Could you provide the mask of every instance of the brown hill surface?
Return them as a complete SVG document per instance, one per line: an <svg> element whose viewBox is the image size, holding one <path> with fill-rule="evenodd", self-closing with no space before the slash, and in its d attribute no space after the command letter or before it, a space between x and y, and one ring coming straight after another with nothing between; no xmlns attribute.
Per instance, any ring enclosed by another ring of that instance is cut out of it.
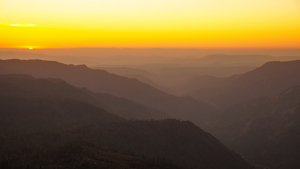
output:
<svg viewBox="0 0 300 169"><path fill-rule="evenodd" d="M253 163L263 165L272 168L300 168L300 163L299 159L300 155L300 131L300 86L295 86L278 95L271 97L260 98L232 106L224 111L220 117L209 123L208 130L214 134L218 138L226 145L236 151L242 154L246 159L250 159Z"/></svg>

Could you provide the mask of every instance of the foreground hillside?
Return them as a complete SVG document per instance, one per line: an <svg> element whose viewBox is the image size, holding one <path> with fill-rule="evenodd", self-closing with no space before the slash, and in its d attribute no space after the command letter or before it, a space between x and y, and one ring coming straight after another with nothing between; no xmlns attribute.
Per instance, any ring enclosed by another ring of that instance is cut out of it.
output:
<svg viewBox="0 0 300 169"><path fill-rule="evenodd" d="M58 62L35 60L0 60L0 73L3 74L19 73L33 75L31 76L42 78L60 78L72 85L86 88L94 92L107 93L114 95L114 96L126 98L142 104L146 106L154 108L166 113L170 116L186 120L190 120L198 124L203 122L212 115L213 108L203 102L194 99L190 97L178 97L165 93L135 79L131 79L108 73L102 70L94 70L89 68L84 65L75 66L73 65L66 65Z"/></svg>
<svg viewBox="0 0 300 169"><path fill-rule="evenodd" d="M209 131L223 142L223 143L237 152L241 153L246 159L251 159L253 163L279 169L298 168L300 167L300 144L300 86L295 86L276 96L256 99L241 104L235 105L225 110L225 112L217 119L209 124Z"/></svg>
<svg viewBox="0 0 300 169"><path fill-rule="evenodd" d="M77 168L94 168L104 166L108 166L107 168L122 166L125 168L143 168L144 165L150 168L173 168L177 166L171 163L175 163L184 166L198 168L238 168L253 168L240 156L227 148L211 135L205 132L191 122L174 120L148 121L129 121L109 113L102 109L77 99L70 97L39 94L39 87L35 92L26 94L26 91L30 91L30 85L25 85L21 88L10 85L10 90L1 90L0 95L0 107L1 111L0 116L0 157L3 165L8 165L16 164L21 168L25 166L35 166L36 168L40 166L47 168L70 166ZM42 86L41 81L36 79L32 84L35 82ZM133 157L125 154L137 154L139 157ZM100 148L104 146L109 148L109 150ZM1 79L0 84L5 84ZM76 140L85 140L80 142ZM112 151L111 148L118 151Z"/></svg>
<svg viewBox="0 0 300 169"><path fill-rule="evenodd" d="M75 139L63 144L52 145L48 143L44 143L36 142L37 138L33 138L30 143L25 146L15 146L13 152L8 152L3 159L0 159L0 169L12 169L10 168L18 169L30 168L31 169L38 169L42 168L47 169L94 169L98 168L105 169L119 168L130 169L138 168L149 169L183 169L186 167L181 167L175 164L169 159L146 159L145 157L141 157L133 153L122 153L116 150L102 146L100 146L92 142L86 141L80 138ZM26 150L30 148L30 152Z"/></svg>

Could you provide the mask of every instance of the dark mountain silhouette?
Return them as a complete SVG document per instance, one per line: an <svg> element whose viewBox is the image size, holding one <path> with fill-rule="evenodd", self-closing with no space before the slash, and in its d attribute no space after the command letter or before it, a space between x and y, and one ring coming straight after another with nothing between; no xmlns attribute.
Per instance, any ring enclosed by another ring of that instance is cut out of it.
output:
<svg viewBox="0 0 300 169"><path fill-rule="evenodd" d="M278 95L270 97L265 97L249 101L241 104L235 105L225 110L220 117L209 123L209 130L226 145L236 151L242 154L246 159L250 159L253 163L267 166L271 168L280 168L284 169L295 168L300 168L300 163L299 159L300 155L300 106L300 85L289 89Z"/></svg>
<svg viewBox="0 0 300 169"><path fill-rule="evenodd" d="M91 104L103 109L107 110L109 112L128 119L160 119L171 118L166 114L157 110L134 102L130 100L124 98L120 98L107 94L94 93L86 89L82 89L72 86L68 84L64 81L60 79L46 78L48 79L37 79L29 75L0 75L0 91L4 94L16 95L26 97L50 97L67 98L71 99L78 100Z"/></svg>
<svg viewBox="0 0 300 169"><path fill-rule="evenodd" d="M157 109L177 118L190 120L198 124L204 121L212 115L213 108L203 102L199 102L191 97L178 97L165 93L135 79L131 79L108 73L102 70L94 70L89 68L84 65L80 65L76 66L72 65L67 65L56 62L36 60L0 60L0 73L4 74L19 73L29 74L35 77L48 78L60 78L74 86L86 88L94 92L108 93L118 97L123 97L153 108Z"/></svg>
<svg viewBox="0 0 300 169"><path fill-rule="evenodd" d="M127 168L137 168L144 166L162 168L176 168L172 161L180 165L197 168L215 168L226 169L253 168L239 155L228 149L215 138L192 123L188 121L168 120L152 121L129 121L109 113L102 109L82 101L63 97L58 97L51 95L47 96L42 89L44 84L40 79L35 79L34 83L39 83L35 86L41 86L35 90L32 94L31 85L24 85L21 88L11 84L8 89L0 91L0 107L1 111L0 116L0 160L2 164L25 166L36 168L43 166L53 167L58 166L72 166L80 168L86 168L123 166L134 165ZM139 158L125 156L126 152L130 154L135 154L144 156L144 162ZM101 151L102 145L118 151L114 154L110 151ZM2 86L7 86L5 81L1 82ZM147 160L155 162L147 165ZM87 141L79 142L75 140L82 140L82 138ZM166 163L168 167L161 167ZM46 86L48 87L48 79L47 81ZM49 88L50 92L54 90ZM54 82L59 83L56 79Z"/></svg>
<svg viewBox="0 0 300 169"><path fill-rule="evenodd" d="M215 84L209 84L213 87L203 88L193 92L187 93L198 100L204 100L211 103L216 105L222 108L227 107L234 104L243 102L252 99L265 96L270 96L278 94L285 89L292 86L300 84L300 59L299 61L277 62L269 62L258 68L245 74L237 75L223 79L227 83L219 83L220 80L215 80L215 83L211 80L206 84L213 83ZM216 86L220 84L225 84L222 86Z"/></svg>

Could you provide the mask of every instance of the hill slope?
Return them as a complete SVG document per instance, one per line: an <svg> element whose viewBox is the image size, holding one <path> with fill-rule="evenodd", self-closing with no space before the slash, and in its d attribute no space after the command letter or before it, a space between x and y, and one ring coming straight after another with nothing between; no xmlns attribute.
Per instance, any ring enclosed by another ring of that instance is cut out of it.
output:
<svg viewBox="0 0 300 169"><path fill-rule="evenodd" d="M70 85L64 81L60 79L46 78L48 79L36 79L31 76L27 75L0 75L0 90L4 95L4 93L12 95L16 95L26 97L50 97L67 98L71 99L78 100L91 104L108 111L119 116L123 117L127 119L163 119L171 117L162 112L157 110L134 102L127 99L121 98L116 97L109 94L94 93L86 89L81 89Z"/></svg>
<svg viewBox="0 0 300 169"><path fill-rule="evenodd" d="M218 84L211 84L212 87L206 88L202 88L198 90L193 92L187 93L198 100L205 100L222 108L225 108L231 105L264 96L270 96L278 94L282 91L289 87L300 84L300 60L296 61L280 62L269 62L258 68L254 70L247 73L236 76L229 77L222 80L216 80L215 79L216 83L220 83L220 81L227 81L221 86L217 86ZM211 79L209 83L214 83Z"/></svg>
<svg viewBox="0 0 300 169"><path fill-rule="evenodd" d="M211 115L213 108L203 102L200 102L190 97L178 97L165 93L135 79L131 79L108 73L106 71L90 69L84 65L75 66L73 65L67 65L56 62L36 60L30 60L26 61L22 60L0 60L0 73L4 74L19 73L28 74L35 77L46 78L60 78L74 86L86 88L94 92L108 93L118 97L123 97L153 108L157 109L170 115L177 118L188 120L198 123L202 122Z"/></svg>
<svg viewBox="0 0 300 169"><path fill-rule="evenodd" d="M56 165L60 165L61 160L73 161L79 164L83 164L79 160L82 155L86 162L89 161L88 165L94 165L90 162L95 162L99 161L100 156L93 157L94 152L83 144L74 147L71 145L59 150L61 156L57 155L56 149L77 138L82 138L99 146L106 146L122 152L134 152L144 155L149 159L170 159L181 165L198 168L252 168L242 157L231 151L223 145L215 138L190 122L186 121L171 120L151 121L129 121L108 113L102 109L78 100L62 97L55 97L39 94L39 88L37 88L35 93L25 94L30 86L23 85L23 88L17 88L11 84L10 90L2 90L0 93L0 107L1 111L0 116L0 155L1 161L10 160L14 160L23 164L28 163L36 165L44 165L45 163L36 163L35 159L37 154L42 154L43 159L47 160L52 157L45 156L45 151L49 151L54 148L50 154L56 154L52 162ZM107 160L115 159L111 158Z"/></svg>
<svg viewBox="0 0 300 169"><path fill-rule="evenodd" d="M225 112L217 119L209 124L209 130L227 146L240 153L248 159L251 159L254 163L268 166L272 168L300 168L300 163L299 159L300 155L300 131L300 86L296 86L291 88L280 94L272 97L261 98L249 101L241 104L235 105L225 110Z"/></svg>

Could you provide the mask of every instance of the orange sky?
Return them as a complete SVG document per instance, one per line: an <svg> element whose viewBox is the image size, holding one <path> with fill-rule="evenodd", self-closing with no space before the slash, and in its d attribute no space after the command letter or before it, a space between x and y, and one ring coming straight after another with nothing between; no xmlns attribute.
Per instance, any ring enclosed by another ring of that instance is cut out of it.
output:
<svg viewBox="0 0 300 169"><path fill-rule="evenodd" d="M96 0L17 0L0 0L0 48L44 48L85 47L116 47L151 48L155 47L166 48L261 48L300 48L300 0L226 0L212 0L208 1L200 0L112 0L108 1Z"/></svg>

